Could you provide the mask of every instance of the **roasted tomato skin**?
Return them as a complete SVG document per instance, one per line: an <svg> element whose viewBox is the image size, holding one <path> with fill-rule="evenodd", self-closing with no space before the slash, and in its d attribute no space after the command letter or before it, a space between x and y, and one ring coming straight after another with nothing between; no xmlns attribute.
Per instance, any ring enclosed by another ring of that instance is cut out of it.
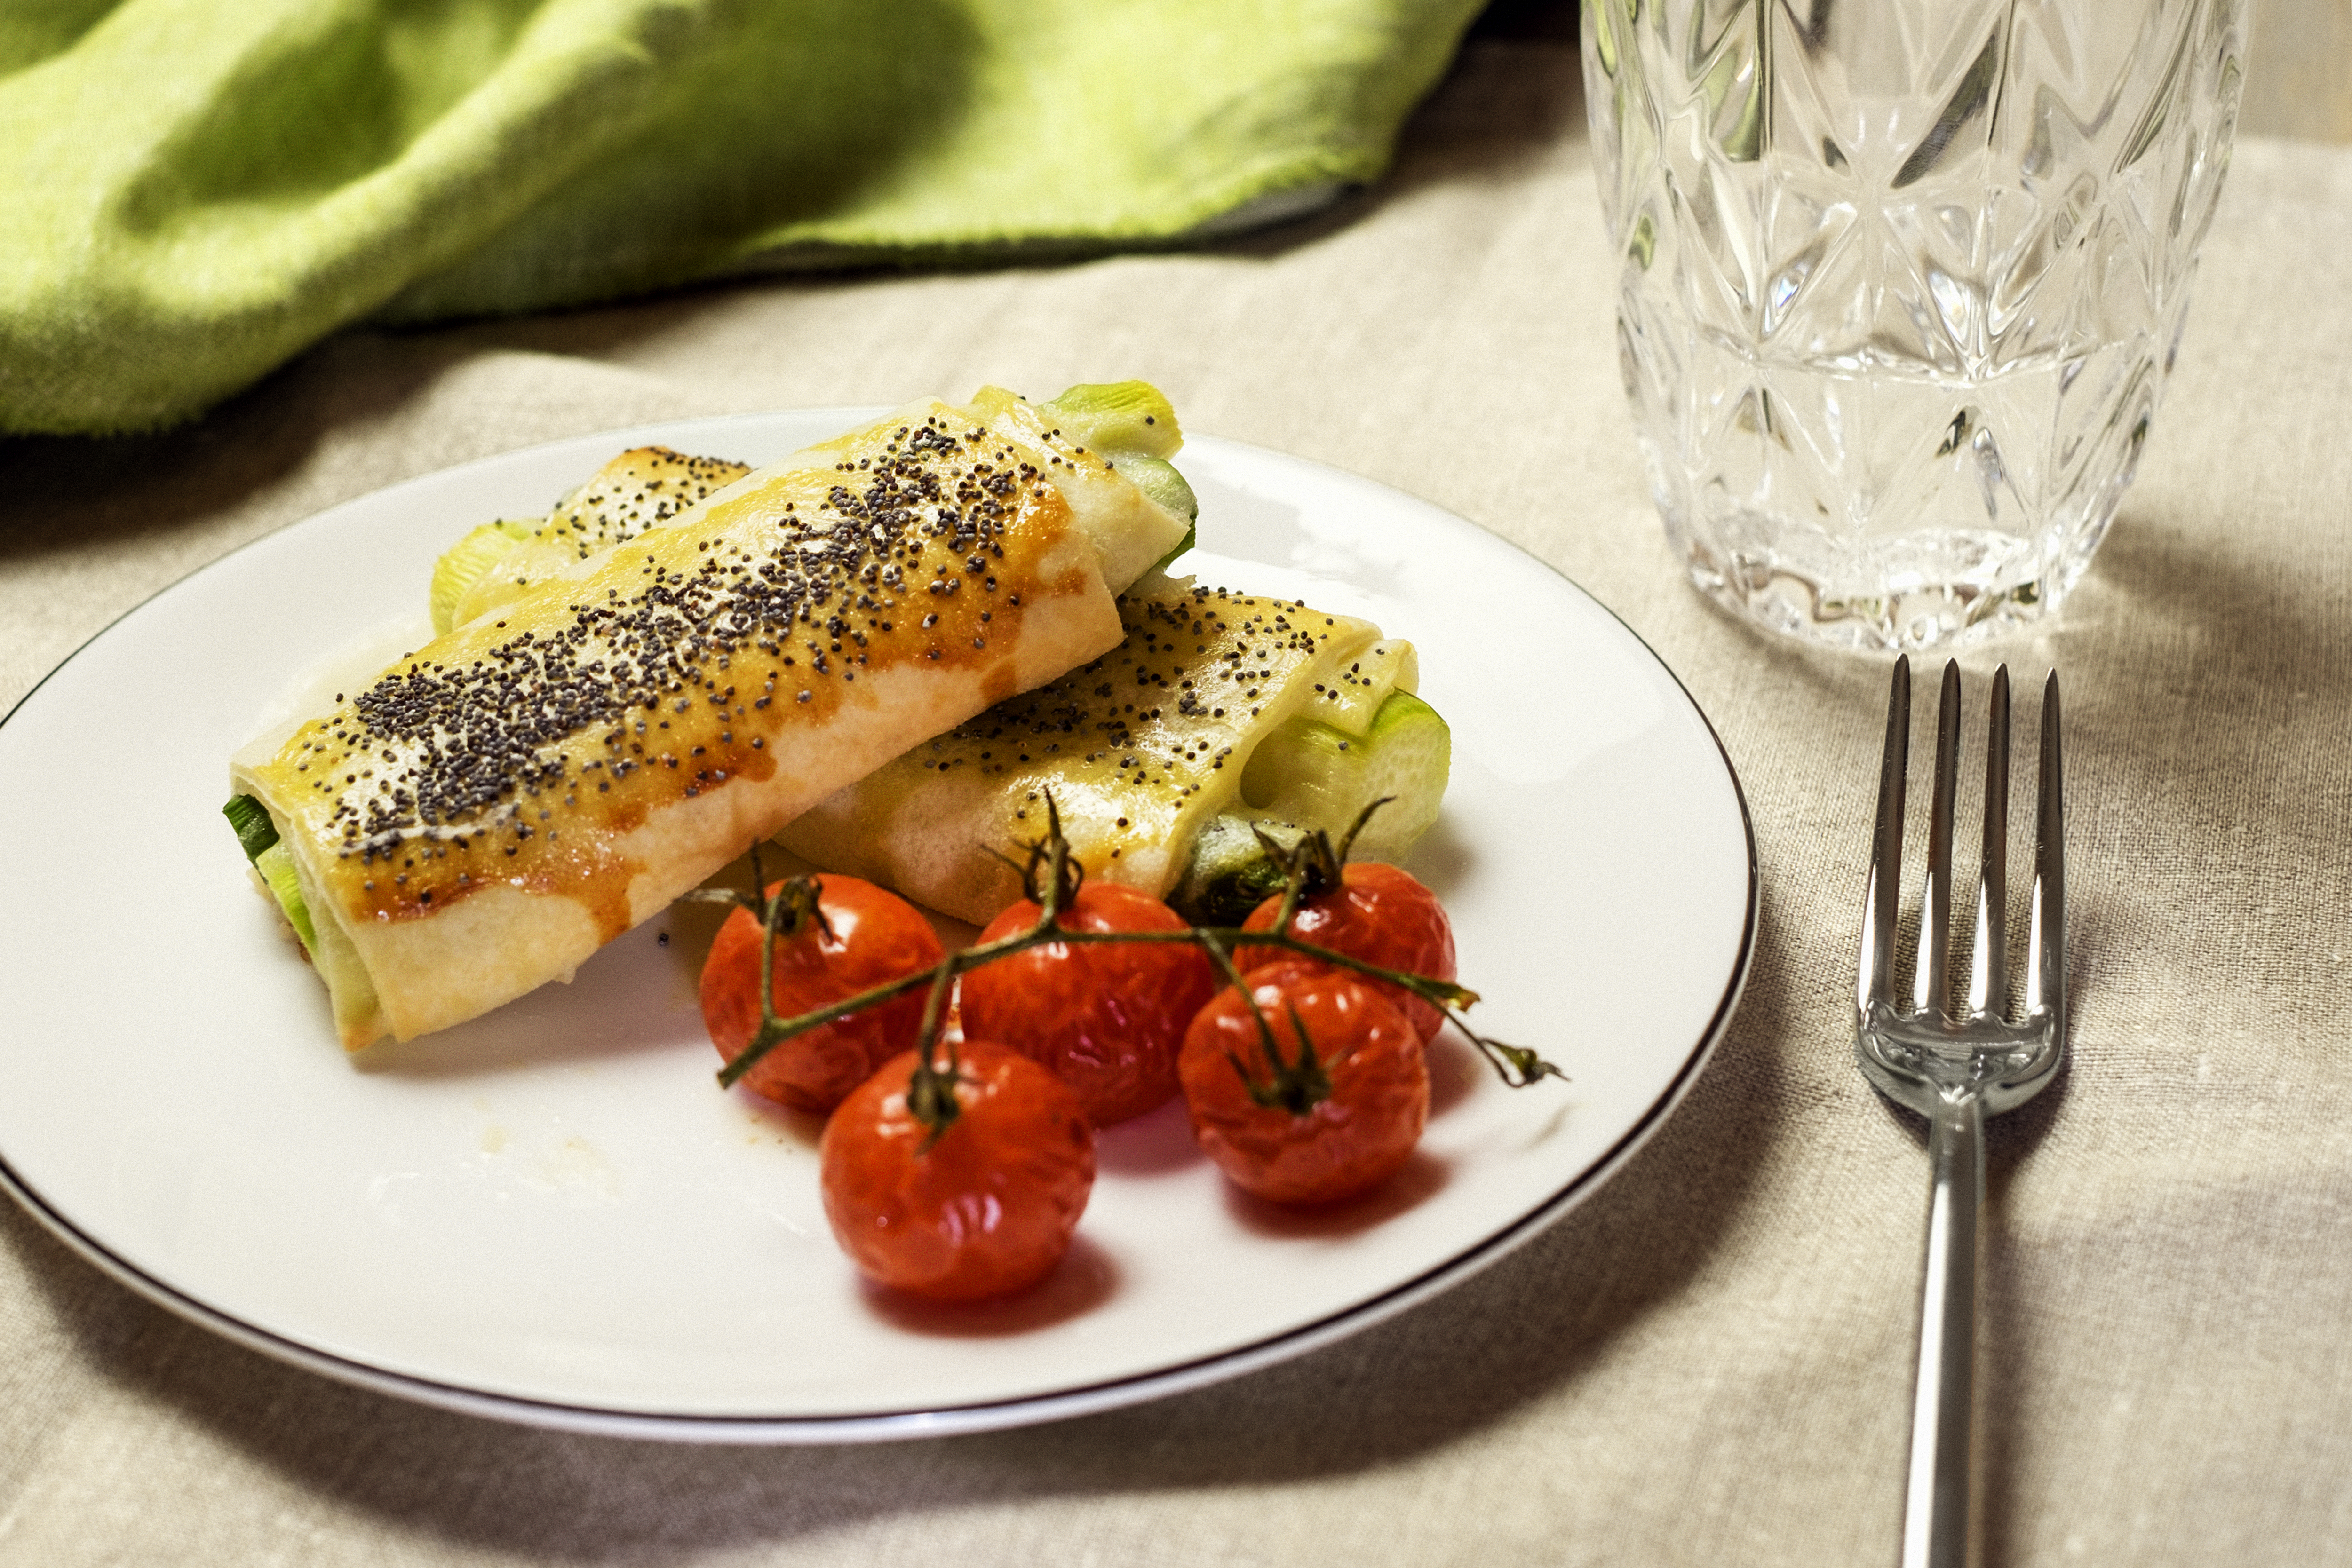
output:
<svg viewBox="0 0 2352 1568"><path fill-rule="evenodd" d="M1178 1091L1176 1060L1192 1017L1217 988L1212 963L1197 946L1181 944L1045 944L969 971L961 980L961 1018L968 1034L1003 1042L1051 1070L1075 1090L1089 1121L1098 1128L1141 1114L1172 1099ZM1178 931L1186 923L1161 902L1129 887L1087 883L1060 916L1063 925L1074 931ZM1001 912L978 938L982 945L1029 930L1040 915L1038 904L1024 900Z"/></svg>
<svg viewBox="0 0 2352 1568"><path fill-rule="evenodd" d="M960 1113L927 1150L929 1130L908 1108L908 1093L919 1057L913 1051L893 1059L850 1095L828 1120L821 1145L822 1197L835 1236L863 1274L881 1284L935 1301L973 1300L1015 1291L1045 1278L1063 1257L1089 1196L1095 1172L1094 1136L1070 1089L1045 1069L1008 1048L967 1039L959 1051L956 1093Z"/></svg>
<svg viewBox="0 0 2352 1568"><path fill-rule="evenodd" d="M1341 884L1299 903L1290 930L1300 939L1381 967L1452 982L1457 977L1455 946L1450 922L1434 894L1406 872L1381 862L1360 862L1344 865ZM1386 982L1372 981L1402 1010L1424 1045L1443 1028L1445 1017L1435 1005ZM1245 975L1265 965L1298 956L1270 948L1242 948L1235 964ZM1278 894L1262 903L1244 921L1245 930L1270 930L1278 915L1283 899Z"/></svg>
<svg viewBox="0 0 2352 1568"><path fill-rule="evenodd" d="M1274 1079L1257 1028L1237 988L1226 988L1196 1017L1185 1040L1179 1069L1197 1142L1234 1183L1261 1197L1286 1204L1328 1203L1366 1191L1393 1173L1408 1159L1426 1124L1431 1090L1425 1053L1412 1026L1382 991L1365 980L1310 961L1294 958L1258 968L1244 977L1286 1062L1299 1060L1298 1025L1302 1023L1330 1083L1328 1095L1301 1113L1255 1103L1234 1063L1236 1058L1262 1085Z"/></svg>
<svg viewBox="0 0 2352 1568"><path fill-rule="evenodd" d="M824 924L810 919L792 936L779 941L773 965L773 1003L778 1015L790 1018L940 963L944 949L928 920L903 898L860 879L826 873L817 877ZM926 993L919 988L877 1008L865 1009L778 1044L740 1082L761 1095L801 1110L830 1111L887 1060L917 1043ZM723 1058L731 1061L747 1045L762 1021L758 998L761 922L740 907L722 924L701 974L700 1001L709 1035ZM780 881L766 889L771 898L785 884Z"/></svg>

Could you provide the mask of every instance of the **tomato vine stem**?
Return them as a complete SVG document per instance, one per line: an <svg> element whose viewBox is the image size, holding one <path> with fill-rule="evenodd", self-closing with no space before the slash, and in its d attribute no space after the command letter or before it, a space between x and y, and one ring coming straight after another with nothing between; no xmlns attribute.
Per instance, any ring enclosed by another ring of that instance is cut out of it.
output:
<svg viewBox="0 0 2352 1568"><path fill-rule="evenodd" d="M1246 1002L1280 1085L1285 1064L1269 1025L1231 956L1237 946L1277 949L1398 986L1438 1008L1468 1038L1507 1087L1521 1088L1566 1074L1534 1051L1492 1040L1470 1027L1463 1012L1480 999L1477 993L1453 981L1386 967L1297 937L1288 930L1307 883L1339 862L1381 800L1364 808L1335 854L1326 835L1315 832L1296 850L1280 857L1290 875L1276 922L1269 930L1195 926L1175 931L1098 932L1068 929L1060 921L1083 883L1084 869L1070 854L1051 794L1047 793L1048 832L1030 844L1023 873L1024 891L1041 912L1030 929L949 955L932 967L788 1019L773 1011L772 970L775 944L799 931L804 914L780 932L779 918L796 907L792 890L805 884L808 912L815 913L815 879L795 878L766 902L761 982L761 1023L745 1047L717 1075L721 1085L731 1087L782 1041L923 987L930 988L919 1040L919 1061L908 1092L909 1109L930 1131L926 1150L945 1132L959 1112L953 1091L959 1065L952 1045L944 1071L933 1062L949 991L961 975L1038 946L1129 943L1191 944L1202 949ZM1300 1038L1304 1058L1321 1074L1302 1028Z"/></svg>
<svg viewBox="0 0 2352 1568"><path fill-rule="evenodd" d="M933 1061L939 1027L955 974L945 963L935 967L919 1033L919 1056L907 1092L908 1111L928 1130L919 1153L927 1153L947 1131L962 1110L955 1093L961 1068L958 1049L950 1042L944 1071ZM763 998L763 1031L767 1019L772 1018L772 998Z"/></svg>
<svg viewBox="0 0 2352 1568"><path fill-rule="evenodd" d="M1286 1061L1269 1032L1262 1042L1270 1071L1270 1081L1262 1083L1237 1054L1229 1050L1225 1053L1252 1102L1262 1108L1283 1108L1295 1117L1306 1115L1315 1105L1330 1097L1333 1085L1295 1004L1289 1009L1290 1021L1300 1051L1295 1061ZM1263 1031L1265 1024L1253 996L1249 1001Z"/></svg>

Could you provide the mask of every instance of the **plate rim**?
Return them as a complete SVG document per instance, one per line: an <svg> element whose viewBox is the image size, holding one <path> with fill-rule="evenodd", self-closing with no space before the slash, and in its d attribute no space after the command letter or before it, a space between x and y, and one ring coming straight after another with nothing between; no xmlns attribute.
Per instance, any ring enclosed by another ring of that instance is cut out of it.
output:
<svg viewBox="0 0 2352 1568"><path fill-rule="evenodd" d="M244 1321L149 1275L58 1212L0 1154L0 1186L76 1256L146 1300L247 1350L340 1383L457 1413L587 1435L720 1444L814 1445L900 1440L1004 1429L1107 1411L1203 1387L1304 1355L1389 1319L1483 1271L1552 1226L1619 1172L1679 1106L1727 1034L1752 968L1760 915L1761 886L1755 831L1744 788L1717 727L1675 670L1623 617L1564 572L1489 528L1402 486L1255 443L1197 432L1189 437L1393 493L1486 535L1555 578L1614 622L1667 677L1713 746L1738 815L1745 852L1746 893L1741 931L1731 971L1700 1036L1665 1088L1605 1153L1538 1207L1411 1279L1328 1315L1235 1348L1144 1372L1029 1396L925 1408L828 1416L718 1415L617 1409L493 1392L387 1369L313 1347ZM837 405L676 418L559 437L419 474L353 496L272 528L156 589L83 640L0 715L3 729L41 689L100 640L158 600L283 533L404 490L578 443L657 440L683 426L765 423L782 417L877 417L886 405Z"/></svg>

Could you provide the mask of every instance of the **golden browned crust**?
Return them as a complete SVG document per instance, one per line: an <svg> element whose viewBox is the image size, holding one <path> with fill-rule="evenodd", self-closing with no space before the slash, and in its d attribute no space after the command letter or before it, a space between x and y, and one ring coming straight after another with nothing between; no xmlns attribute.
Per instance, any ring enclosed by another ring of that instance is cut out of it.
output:
<svg viewBox="0 0 2352 1568"><path fill-rule="evenodd" d="M1382 637L1377 625L1275 598L1176 587L1122 599L1123 643L1099 659L932 737L795 819L776 836L785 847L823 867L876 879L941 912L982 924L1020 895L1019 879L999 855L1043 832L1045 792L1052 791L1074 852L1088 875L1164 895L1181 875L1195 836L1210 819L1239 803L1242 774L1255 746L1285 721L1303 712L1360 732L1391 689L1413 689L1418 669L1410 643Z"/></svg>
<svg viewBox="0 0 2352 1568"><path fill-rule="evenodd" d="M236 771L236 787L263 800L289 845L327 956L347 945L373 990L370 1004L324 960L346 1045L447 1027L569 972L594 948L664 906L754 840L916 742L1116 644L1120 630L1095 536L1172 538L1181 527L1126 486L1141 508L1074 516L1059 457L1006 439L961 412L930 400L733 486L682 517L530 586L497 613L438 638Z"/></svg>
<svg viewBox="0 0 2352 1568"><path fill-rule="evenodd" d="M569 570L600 552L671 521L752 471L745 465L719 458L688 455L662 446L644 446L621 453L565 499L513 549L492 565L456 605L451 624L461 625L516 601L533 584Z"/></svg>

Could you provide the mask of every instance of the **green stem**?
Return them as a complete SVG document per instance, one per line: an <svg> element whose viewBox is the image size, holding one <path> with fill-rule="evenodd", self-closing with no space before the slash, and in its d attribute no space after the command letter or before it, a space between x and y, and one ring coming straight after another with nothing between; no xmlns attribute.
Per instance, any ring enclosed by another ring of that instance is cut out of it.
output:
<svg viewBox="0 0 2352 1568"><path fill-rule="evenodd" d="M1348 861L1354 842L1363 828L1380 808L1394 801L1395 796L1384 796L1371 801L1364 807L1347 831L1336 850L1336 860L1343 864Z"/></svg>
<svg viewBox="0 0 2352 1568"><path fill-rule="evenodd" d="M1302 1060L1295 1071L1285 1063L1267 1021L1231 956L1233 947L1245 946L1291 952L1395 985L1437 1008L1469 1037L1507 1086L1517 1088L1565 1074L1533 1051L1492 1040L1471 1029L1461 1012L1479 1000L1477 994L1455 983L1379 966L1299 938L1290 933L1297 907L1314 883L1337 883L1345 855L1362 826L1388 799L1375 800L1360 813L1336 854L1321 831L1310 835L1284 859L1288 873L1284 897L1272 928L1197 927L1159 932L1086 932L1063 928L1060 915L1077 895L1084 874L1061 831L1057 806L1050 790L1045 793L1048 831L1029 844L1023 885L1040 913L1030 929L948 956L933 967L787 1019L775 1015L772 1000L772 967L779 909L791 900L795 932L804 914L823 921L814 878L795 879L767 903L761 973L761 1024L745 1048L718 1074L720 1084L730 1088L782 1041L927 985L931 988L919 1037L919 1061L909 1088L909 1107L930 1130L925 1149L937 1141L960 1111L952 1093L960 1064L952 1053L943 1075L931 1058L949 992L960 975L1041 944L1182 943L1202 947L1244 999L1276 1075L1275 1093L1283 1104L1297 1097L1284 1089L1290 1077L1323 1079L1301 1024ZM1255 1100L1261 1088L1234 1059ZM1277 847L1260 833L1270 854Z"/></svg>
<svg viewBox="0 0 2352 1568"><path fill-rule="evenodd" d="M951 1047L944 1073L934 1063L933 1055L939 1026L955 975L952 966L943 963L937 967L920 1026L919 1061L910 1078L907 1096L908 1110L928 1131L919 1153L927 1153L948 1130L961 1111L954 1092L961 1072L958 1052Z"/></svg>
<svg viewBox="0 0 2352 1568"><path fill-rule="evenodd" d="M1261 1108L1286 1110L1294 1118L1306 1115L1315 1105L1328 1098L1333 1088L1296 1006L1288 1010L1300 1051L1297 1061L1286 1061L1270 1036L1264 1044L1269 1069L1269 1081L1262 1083L1234 1051L1228 1050L1225 1056L1242 1081L1250 1100ZM1255 998L1251 999L1252 1011L1257 1012Z"/></svg>
<svg viewBox="0 0 2352 1568"><path fill-rule="evenodd" d="M1270 1026L1254 995L1223 944L1203 934L1200 944L1208 953L1229 984L1240 994L1255 1024L1263 1049L1270 1061L1280 1061L1279 1053ZM1244 1082L1249 1082L1249 1076L1236 1058L1234 1061L1237 1071L1242 1071Z"/></svg>
<svg viewBox="0 0 2352 1568"><path fill-rule="evenodd" d="M749 1044L719 1074L720 1084L730 1087L781 1041L927 985L937 990L970 970L1049 942L1082 945L1121 943L1189 944L1204 949L1248 998L1227 949L1245 946L1291 952L1398 986L1431 1003L1459 1026L1508 1087L1528 1087L1546 1077L1565 1078L1565 1074L1533 1051L1487 1039L1470 1027L1460 1010L1478 1001L1478 994L1455 983L1376 965L1276 930L1253 931L1238 927L1198 927L1161 932L1092 932L1066 929L1055 924L1055 898L1041 912L1039 921L1028 930L946 956L938 965L790 1019L773 1014L769 979L770 955L763 954L762 994L763 1022ZM937 1019L928 1015L920 1045L927 1054L935 1037ZM1263 1039L1272 1040L1263 1016L1258 1019Z"/></svg>

